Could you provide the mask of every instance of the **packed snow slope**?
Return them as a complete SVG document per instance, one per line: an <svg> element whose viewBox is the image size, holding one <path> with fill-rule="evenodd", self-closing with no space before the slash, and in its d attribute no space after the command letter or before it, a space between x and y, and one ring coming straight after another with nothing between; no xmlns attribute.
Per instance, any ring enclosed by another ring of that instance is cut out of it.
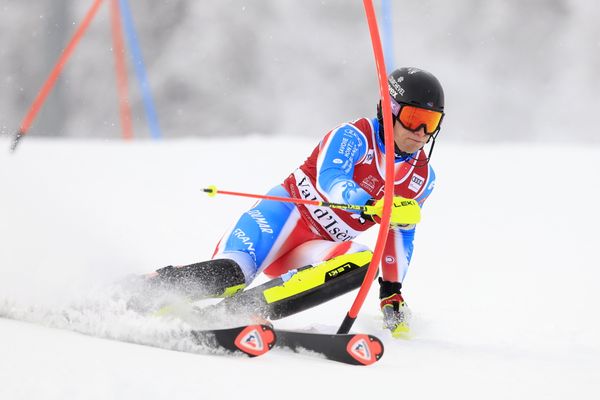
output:
<svg viewBox="0 0 600 400"><path fill-rule="evenodd" d="M433 159L438 179L435 191L426 204L416 238L415 255L403 290L414 314L412 340L393 340L380 326L376 290L372 290L353 330L378 335L385 343L385 356L371 367L352 367L278 349L256 359L190 353L189 343L179 337L185 326L181 321L139 316L126 308L113 287L116 280L167 265L190 263L208 258L221 234L253 200L220 196L208 199L200 189L212 183L223 189L262 193L283 180L312 150L315 140L255 137L220 140L187 140L156 143L25 139L15 156L0 150L0 399L202 399L231 397L253 399L362 398L445 399L600 399L600 272L598 254L600 148L566 146L437 144ZM274 324L280 327L335 331L354 298L354 293ZM373 246L376 232L368 232L359 240ZM1 140L0 148L8 148L8 140Z"/></svg>

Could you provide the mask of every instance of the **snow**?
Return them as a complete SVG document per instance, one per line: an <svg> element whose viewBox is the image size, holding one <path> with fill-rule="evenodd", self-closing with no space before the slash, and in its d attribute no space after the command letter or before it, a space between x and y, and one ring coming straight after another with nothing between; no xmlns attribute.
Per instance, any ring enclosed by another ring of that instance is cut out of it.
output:
<svg viewBox="0 0 600 400"><path fill-rule="evenodd" d="M187 344L178 340L182 322L136 316L111 291L113 281L167 265L189 263L208 258L221 234L253 200L229 197L207 198L200 189L213 183L223 189L262 193L279 182L308 155L316 143L315 139L251 136L246 138L167 141L162 143L25 139L14 156L0 151L0 345L0 399L192 399L230 396L263 399L349 398L556 399L596 399L600 394L600 296L596 244L600 213L597 206L600 189L600 148L591 146L510 144L476 145L444 143L441 136L433 157L439 183L423 211L423 221L417 231L415 255L403 290L413 312L413 338L396 341L380 328L376 291L372 289L353 330L380 336L386 347L383 359L371 367L346 366L277 349L258 359L187 353ZM276 327L336 330L355 295L350 294L301 314L274 323ZM376 232L368 232L359 241L373 246ZM161 345L164 349L121 341ZM8 148L8 140L0 140L0 148Z"/></svg>

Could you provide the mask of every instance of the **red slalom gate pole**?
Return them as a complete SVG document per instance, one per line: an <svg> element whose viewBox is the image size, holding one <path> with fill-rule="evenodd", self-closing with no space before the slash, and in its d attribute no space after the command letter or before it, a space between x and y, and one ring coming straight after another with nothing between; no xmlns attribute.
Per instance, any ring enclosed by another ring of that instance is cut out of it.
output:
<svg viewBox="0 0 600 400"><path fill-rule="evenodd" d="M122 28L121 19L121 13L119 4L119 0L111 0L111 18L113 42L113 52L115 56L115 64L120 114L121 119L122 135L124 139L128 140L133 138L131 111L130 105L128 99L128 87L127 70L124 56L125 52Z"/></svg>
<svg viewBox="0 0 600 400"><path fill-rule="evenodd" d="M338 330L338 333L348 333L352 326L362 306L378 270L387 238L390 223L394 181L394 162L393 129L391 109L391 103L387 81L387 76L381 42L378 30L374 8L371 0L363 0L375 58L381 95L384 121L385 168L384 205L374 253L363 282L355 300Z"/></svg>
<svg viewBox="0 0 600 400"><path fill-rule="evenodd" d="M42 87L37 95L28 112L21 123L19 131L17 132L11 145L11 152L14 152L22 137L26 135L36 116L41 108L68 60L96 14L103 0L95 0L92 6L89 10L62 54Z"/></svg>

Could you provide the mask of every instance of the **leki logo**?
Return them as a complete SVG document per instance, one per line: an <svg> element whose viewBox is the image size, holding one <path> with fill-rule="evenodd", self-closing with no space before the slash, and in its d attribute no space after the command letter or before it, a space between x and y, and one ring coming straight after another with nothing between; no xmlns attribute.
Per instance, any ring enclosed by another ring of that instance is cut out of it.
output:
<svg viewBox="0 0 600 400"><path fill-rule="evenodd" d="M348 263L326 272L325 282L326 280L326 282L332 279L339 277L339 276L349 272L354 268L358 267L357 265L349 262Z"/></svg>

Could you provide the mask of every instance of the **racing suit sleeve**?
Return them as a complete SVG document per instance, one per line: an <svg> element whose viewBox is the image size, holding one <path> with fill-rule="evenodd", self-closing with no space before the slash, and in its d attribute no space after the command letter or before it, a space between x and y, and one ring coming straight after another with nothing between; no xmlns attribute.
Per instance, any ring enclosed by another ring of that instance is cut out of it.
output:
<svg viewBox="0 0 600 400"><path fill-rule="evenodd" d="M353 179L354 167L366 155L368 144L367 139L361 131L351 124L343 124L324 138L320 145L316 168L317 174L316 178L317 188L330 202L364 205L370 198L369 194L358 185Z"/></svg>

